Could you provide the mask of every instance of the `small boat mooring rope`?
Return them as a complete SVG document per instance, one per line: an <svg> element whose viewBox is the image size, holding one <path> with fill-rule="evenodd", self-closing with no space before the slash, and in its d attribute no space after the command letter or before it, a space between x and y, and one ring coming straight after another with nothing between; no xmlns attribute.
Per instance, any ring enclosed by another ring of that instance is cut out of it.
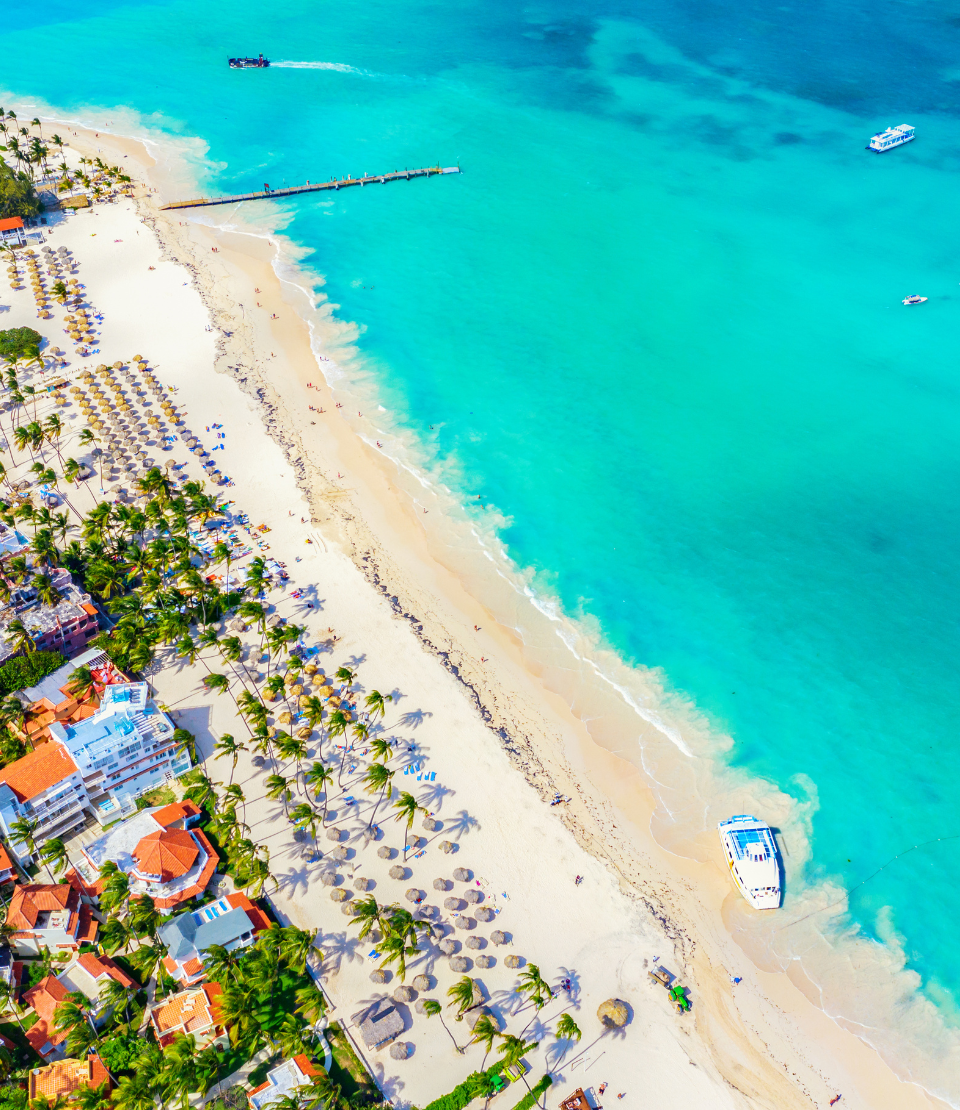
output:
<svg viewBox="0 0 960 1110"><path fill-rule="evenodd" d="M845 892L844 898L828 905L812 911L799 918L780 927L777 931L781 931L820 913L840 905L848 901L853 892L870 881L897 860L915 850L929 845L960 838L960 833L929 840L913 846L897 854L863 880Z"/></svg>

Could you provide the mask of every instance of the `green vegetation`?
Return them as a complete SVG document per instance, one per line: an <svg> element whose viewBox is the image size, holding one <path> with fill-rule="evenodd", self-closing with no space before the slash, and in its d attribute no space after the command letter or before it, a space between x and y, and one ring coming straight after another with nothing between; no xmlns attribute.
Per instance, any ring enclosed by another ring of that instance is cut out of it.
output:
<svg viewBox="0 0 960 1110"><path fill-rule="evenodd" d="M492 1081L495 1076L499 1076L503 1067L502 1060L484 1071L471 1073L464 1081L447 1094L429 1103L425 1110L463 1110L475 1098L480 1097L489 1098L497 1091Z"/></svg>
<svg viewBox="0 0 960 1110"><path fill-rule="evenodd" d="M513 1110L530 1110L543 1094L552 1084L553 1081L550 1075L544 1075L540 1080L515 1106Z"/></svg>
<svg viewBox="0 0 960 1110"><path fill-rule="evenodd" d="M329 1075L332 1081L340 1087L350 1105L378 1103L382 1101L382 1094L373 1082L338 1023L331 1023L325 1032L325 1036L331 1049L333 1060Z"/></svg>
<svg viewBox="0 0 960 1110"><path fill-rule="evenodd" d="M112 1036L106 1039L99 1045L98 1051L101 1058L110 1071L115 1074L131 1069L139 1058L144 1042L134 1034Z"/></svg>
<svg viewBox="0 0 960 1110"><path fill-rule="evenodd" d="M0 331L0 358L10 363L25 359L32 359L38 357L40 345L43 337L36 331L28 327L19 327Z"/></svg>
<svg viewBox="0 0 960 1110"><path fill-rule="evenodd" d="M0 1088L0 1110L27 1110L27 1093L26 1089L12 1084L6 1084Z"/></svg>
<svg viewBox="0 0 960 1110"><path fill-rule="evenodd" d="M162 785L140 796L136 802L136 806L137 810L168 805L176 802L176 796L171 788L166 785Z"/></svg>
<svg viewBox="0 0 960 1110"><path fill-rule="evenodd" d="M67 660L58 652L33 651L25 656L19 656L9 660L0 667L0 695L10 694L34 685L64 665Z"/></svg>
<svg viewBox="0 0 960 1110"><path fill-rule="evenodd" d="M0 159L0 219L15 217L28 218L38 215L42 207L40 199L28 173L15 170Z"/></svg>

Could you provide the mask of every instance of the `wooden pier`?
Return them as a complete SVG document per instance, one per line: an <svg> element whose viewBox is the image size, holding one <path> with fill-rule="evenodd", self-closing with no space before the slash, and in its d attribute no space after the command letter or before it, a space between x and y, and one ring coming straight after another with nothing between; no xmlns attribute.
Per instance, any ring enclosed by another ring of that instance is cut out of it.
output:
<svg viewBox="0 0 960 1110"><path fill-rule="evenodd" d="M162 206L162 210L175 210L196 207L228 204L239 202L299 195L305 193L384 183L443 174L460 173L459 167L444 167L437 166L418 169L399 171L384 174L342 178L319 183L307 183L303 185L239 194L174 202Z"/></svg>

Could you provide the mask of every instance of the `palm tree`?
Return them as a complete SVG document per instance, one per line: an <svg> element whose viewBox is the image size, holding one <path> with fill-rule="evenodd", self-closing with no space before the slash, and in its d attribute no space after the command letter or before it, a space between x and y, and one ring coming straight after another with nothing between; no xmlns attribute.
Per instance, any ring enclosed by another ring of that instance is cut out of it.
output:
<svg viewBox="0 0 960 1110"><path fill-rule="evenodd" d="M386 764L393 755L393 748L389 740L382 737L376 737L371 742L371 748L373 752L373 758Z"/></svg>
<svg viewBox="0 0 960 1110"><path fill-rule="evenodd" d="M100 987L99 998L105 1012L109 1011L115 1014L123 1010L128 1023L130 1019L129 1004L135 991L128 988L118 981L108 977Z"/></svg>
<svg viewBox="0 0 960 1110"><path fill-rule="evenodd" d="M573 1041L580 1042L582 1035L581 1031L569 1013L564 1013L560 1018L557 1025L555 1036L557 1041L562 1041L571 1042Z"/></svg>
<svg viewBox="0 0 960 1110"><path fill-rule="evenodd" d="M304 975L308 958L313 953L319 954L314 945L315 935L293 926L287 926L280 930L281 934L279 947L280 955L290 968Z"/></svg>
<svg viewBox="0 0 960 1110"><path fill-rule="evenodd" d="M464 1054L464 1048L459 1046L455 1038L443 1019L441 1004L437 1000L431 999L424 1000L423 1011L429 1019L435 1016L439 1016L442 1024L450 1037L458 1054Z"/></svg>
<svg viewBox="0 0 960 1110"><path fill-rule="evenodd" d="M105 1081L96 1087L82 1086L71 1094L71 1103L79 1110L100 1110L107 1102L109 1087L109 1082Z"/></svg>
<svg viewBox="0 0 960 1110"><path fill-rule="evenodd" d="M408 943L405 937L388 932L378 944L379 950L383 958L380 968L383 968L392 963L396 963L398 976L402 982L405 978L406 970L406 957L418 954L420 950L417 945Z"/></svg>
<svg viewBox="0 0 960 1110"><path fill-rule="evenodd" d="M214 756L215 760L226 756L230 757L232 761L231 765L230 782L232 785L232 779L235 772L240 753L247 750L244 744L235 740L233 736L229 734L223 734L218 741L215 742L214 750L217 754Z"/></svg>
<svg viewBox="0 0 960 1110"><path fill-rule="evenodd" d="M387 769L383 763L373 762L368 767L363 777L364 788L367 793L379 795L372 810L368 823L368 829L372 828L377 810L384 797L389 795L392 790L392 782L395 772Z"/></svg>
<svg viewBox="0 0 960 1110"><path fill-rule="evenodd" d="M538 966L534 964L529 964L519 975L520 982L517 988L519 993L527 995L534 1003L535 1007L539 1010L552 998L552 991L548 984L542 977Z"/></svg>
<svg viewBox="0 0 960 1110"><path fill-rule="evenodd" d="M40 847L39 854L40 860L47 866L52 865L54 874L59 877L70 863L63 840L58 837L47 841Z"/></svg>
<svg viewBox="0 0 960 1110"><path fill-rule="evenodd" d="M37 846L34 835L38 827L38 821L28 818L23 818L12 823L10 827L11 840L25 847L29 855L33 857L37 852ZM48 865L46 871L52 885L54 878Z"/></svg>
<svg viewBox="0 0 960 1110"><path fill-rule="evenodd" d="M373 895L354 901L354 912L348 924L353 925L357 924L361 927L357 939L364 940L376 926L382 929L383 925L381 914L381 908Z"/></svg>
<svg viewBox="0 0 960 1110"><path fill-rule="evenodd" d="M11 645L15 653L29 654L36 650L36 644L22 620L14 619L9 622L6 630L5 641Z"/></svg>
<svg viewBox="0 0 960 1110"><path fill-rule="evenodd" d="M468 976L464 976L449 988L446 992L451 1001L448 1005L457 1007L457 1021L462 1020L463 1014L474 1005L474 987L473 980Z"/></svg>
<svg viewBox="0 0 960 1110"><path fill-rule="evenodd" d="M316 841L317 831L317 812L307 803L299 803L290 811L289 818L294 827L303 831L309 831L312 839Z"/></svg>
<svg viewBox="0 0 960 1110"><path fill-rule="evenodd" d="M36 574L33 585L37 592L38 599L42 605L53 607L63 600L63 595L59 589L54 585L51 576L45 573Z"/></svg>
<svg viewBox="0 0 960 1110"><path fill-rule="evenodd" d="M128 922L130 927L138 937L149 935L156 937L161 918L153 899L146 893L129 899L128 907L129 911Z"/></svg>
<svg viewBox="0 0 960 1110"><path fill-rule="evenodd" d="M526 1053L537 1047L537 1041L526 1042L520 1037L505 1033L500 1035L500 1044L498 1051L504 1069L515 1068L520 1062ZM522 1075L523 1080L529 1092L530 1088L525 1075Z"/></svg>
<svg viewBox="0 0 960 1110"><path fill-rule="evenodd" d="M315 1024L326 1014L326 1003L322 991L312 982L296 990L295 997L297 1003L296 1012L302 1016L309 1024Z"/></svg>
<svg viewBox="0 0 960 1110"><path fill-rule="evenodd" d="M240 964L240 953L236 950L229 950L222 945L214 944L202 952L204 967L204 971L207 978L224 986L229 982L239 983L241 979L239 970Z"/></svg>
<svg viewBox="0 0 960 1110"><path fill-rule="evenodd" d="M129 944L133 937L132 929L114 915L110 915L100 927L99 934L99 943L103 945L108 954L112 955ZM136 955L149 950L141 947L130 958L133 963Z"/></svg>
<svg viewBox="0 0 960 1110"><path fill-rule="evenodd" d="M267 777L265 781L266 791L266 797L271 800L282 800L285 814L287 811L288 803L292 797L292 793L288 785L287 779L280 775L275 773Z"/></svg>
<svg viewBox="0 0 960 1110"><path fill-rule="evenodd" d="M385 702L394 700L392 695L382 695L378 690L373 690L365 699L365 703L367 707L370 720L375 719L378 715L382 718L385 714Z"/></svg>
<svg viewBox="0 0 960 1110"><path fill-rule="evenodd" d="M407 858L408 846L408 835L418 812L426 812L409 792L402 792L392 806L397 810L396 820L403 820L405 824L404 845L404 862Z"/></svg>
<svg viewBox="0 0 960 1110"><path fill-rule="evenodd" d="M480 1071L484 1071L487 1057L492 1050L495 1042L499 1035L499 1028L490 1015L484 1014L479 1018L474 1027L471 1043L482 1044L486 1047Z"/></svg>

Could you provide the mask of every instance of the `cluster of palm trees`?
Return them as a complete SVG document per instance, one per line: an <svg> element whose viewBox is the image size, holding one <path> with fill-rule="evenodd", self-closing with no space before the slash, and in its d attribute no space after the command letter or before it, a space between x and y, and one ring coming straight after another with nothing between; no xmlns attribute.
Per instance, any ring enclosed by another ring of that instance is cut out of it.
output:
<svg viewBox="0 0 960 1110"><path fill-rule="evenodd" d="M99 158L90 159L82 157L78 160L82 168L71 177L68 165L62 161L57 167L63 175L58 187L59 192L68 192L78 183L90 191L98 199L106 190L115 185L122 186L131 182L131 178L117 166L109 166Z"/></svg>
<svg viewBox="0 0 960 1110"><path fill-rule="evenodd" d="M41 170L41 177L48 173L47 159L50 154L50 149L43 137L41 121L37 117L29 121L29 127L24 125L13 111L5 111L0 107L0 133L3 137L3 145L0 145L0 151L13 155L17 172L26 172L33 179L36 175L36 169ZM58 135L52 135L49 142L58 148L62 157L63 141ZM32 133L30 128L37 128L37 134Z"/></svg>

